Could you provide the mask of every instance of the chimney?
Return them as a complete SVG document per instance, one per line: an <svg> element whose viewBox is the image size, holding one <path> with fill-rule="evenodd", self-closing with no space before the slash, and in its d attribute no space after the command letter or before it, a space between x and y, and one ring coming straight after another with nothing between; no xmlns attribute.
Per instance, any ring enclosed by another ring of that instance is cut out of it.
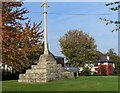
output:
<svg viewBox="0 0 120 93"><path fill-rule="evenodd" d="M110 58L107 54L107 60L110 60Z"/></svg>

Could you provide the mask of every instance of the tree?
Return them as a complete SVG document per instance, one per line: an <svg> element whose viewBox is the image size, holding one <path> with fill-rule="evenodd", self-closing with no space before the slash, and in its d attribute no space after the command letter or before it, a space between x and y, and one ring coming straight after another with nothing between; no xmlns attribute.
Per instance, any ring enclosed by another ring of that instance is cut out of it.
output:
<svg viewBox="0 0 120 93"><path fill-rule="evenodd" d="M95 40L90 36L82 31L76 30L71 30L67 32L64 36L59 39L60 45L62 50L61 52L65 55L67 60L68 60L68 63L73 65L74 66L84 66L85 63L91 63L95 62L98 57L97 56L97 51L95 43Z"/></svg>
<svg viewBox="0 0 120 93"><path fill-rule="evenodd" d="M110 48L106 54L110 57L111 60L115 61L115 70L116 70L118 75L120 75L119 70L120 72L120 58L114 50L114 49L111 48L111 50Z"/></svg>
<svg viewBox="0 0 120 93"><path fill-rule="evenodd" d="M106 24L106 25L110 24L114 24L117 28L113 30L112 29L112 33L114 31L119 31L120 27L120 20L109 20L105 18L99 18L107 23ZM117 5L111 8L109 9L113 11L118 11L120 9L120 4L119 6L120 2L119 1L117 2L113 2L106 4L106 6ZM118 13L119 13L120 12L118 12Z"/></svg>
<svg viewBox="0 0 120 93"><path fill-rule="evenodd" d="M29 56L35 53L36 53L40 48L42 53L42 35L43 31L39 32L40 26L41 26L41 22L38 24L32 23L34 24L30 24L30 21L26 22L26 24L24 25L21 24L21 22L29 18L25 17L24 18L24 14L28 13L29 12L25 9L20 7L23 5L23 2L3 2L2 5L2 39L2 55L3 53L2 61L3 65L7 65L5 64L12 66L12 68L14 72L18 72L20 73L25 72L26 68L29 68L31 64L30 60L28 56Z"/></svg>
<svg viewBox="0 0 120 93"><path fill-rule="evenodd" d="M99 18L107 23L106 24L106 25L110 24L114 24L117 28L113 30L112 29L112 33L114 31L119 31L120 29L120 20L109 20L105 18ZM105 5L108 6L114 5L116 6L109 9L113 11L118 11L118 16L120 14L119 10L120 12L120 1L116 2L112 2ZM117 62L117 66L118 70L117 68L118 75L120 75L120 68L119 70L120 66L120 62ZM118 58L119 60L119 55Z"/></svg>

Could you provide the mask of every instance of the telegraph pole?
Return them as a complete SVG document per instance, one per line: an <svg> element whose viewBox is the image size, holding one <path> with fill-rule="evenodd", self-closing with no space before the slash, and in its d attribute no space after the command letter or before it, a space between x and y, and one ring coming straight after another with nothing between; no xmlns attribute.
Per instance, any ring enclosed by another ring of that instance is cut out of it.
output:
<svg viewBox="0 0 120 93"><path fill-rule="evenodd" d="M44 17L44 53L45 55L49 54L48 45L48 41L47 28L47 8L48 6L46 2L44 3L42 4L44 5L40 6L44 8L44 13L43 11Z"/></svg>

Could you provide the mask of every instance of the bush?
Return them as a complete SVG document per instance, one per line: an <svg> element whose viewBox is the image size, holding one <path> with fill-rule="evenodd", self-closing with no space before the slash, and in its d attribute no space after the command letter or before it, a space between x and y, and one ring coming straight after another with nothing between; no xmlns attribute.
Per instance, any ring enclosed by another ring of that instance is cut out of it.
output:
<svg viewBox="0 0 120 93"><path fill-rule="evenodd" d="M101 76L101 74L98 74L96 71L95 73L94 71L93 76Z"/></svg>
<svg viewBox="0 0 120 93"><path fill-rule="evenodd" d="M106 67L103 66L101 69L101 75L106 76Z"/></svg>
<svg viewBox="0 0 120 93"><path fill-rule="evenodd" d="M11 73L7 71L1 71L2 77L3 82L5 80L15 80L19 79L19 73Z"/></svg>
<svg viewBox="0 0 120 93"><path fill-rule="evenodd" d="M86 76L90 76L91 74L91 69L89 67L85 67L83 70L83 74Z"/></svg>

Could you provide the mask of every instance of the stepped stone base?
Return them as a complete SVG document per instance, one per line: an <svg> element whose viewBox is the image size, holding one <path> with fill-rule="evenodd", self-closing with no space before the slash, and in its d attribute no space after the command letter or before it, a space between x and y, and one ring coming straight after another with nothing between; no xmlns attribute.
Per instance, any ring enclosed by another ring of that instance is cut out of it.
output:
<svg viewBox="0 0 120 93"><path fill-rule="evenodd" d="M34 83L36 82L40 83L44 83L52 81L65 79L68 78L74 78L74 74L71 72L64 72L64 69L61 64L57 64L56 59L55 61L54 57L50 54L46 55L41 55L39 61L40 62L36 65L32 65L31 68L32 69L28 69L25 74L21 74L20 73L18 82Z"/></svg>

